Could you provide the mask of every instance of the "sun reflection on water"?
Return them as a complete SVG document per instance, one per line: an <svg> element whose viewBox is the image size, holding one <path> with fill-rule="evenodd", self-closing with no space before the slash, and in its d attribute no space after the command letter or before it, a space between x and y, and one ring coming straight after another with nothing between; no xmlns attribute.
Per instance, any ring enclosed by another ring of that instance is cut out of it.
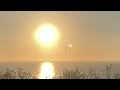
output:
<svg viewBox="0 0 120 90"><path fill-rule="evenodd" d="M55 76L54 67L52 63L48 62L45 62L41 64L40 72L38 78L41 79L51 79Z"/></svg>

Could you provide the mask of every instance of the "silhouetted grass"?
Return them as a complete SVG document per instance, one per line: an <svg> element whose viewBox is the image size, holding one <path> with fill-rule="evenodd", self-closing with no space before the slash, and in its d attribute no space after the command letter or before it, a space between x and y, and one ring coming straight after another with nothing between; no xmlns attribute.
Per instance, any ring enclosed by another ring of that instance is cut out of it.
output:
<svg viewBox="0 0 120 90"><path fill-rule="evenodd" d="M96 70L91 68L86 72L82 70L81 71L78 67L74 70L64 70L62 73L62 75L57 75L54 77L52 78L55 79L120 79L120 73L118 72L113 74L111 73L112 71L111 72L112 66L113 65L107 65L103 74L102 75L96 72ZM5 69L7 70L3 73L4 72L0 72L0 79L39 79L30 73L25 72L20 68L19 67L17 72L16 72L12 70L8 69Z"/></svg>
<svg viewBox="0 0 120 90"><path fill-rule="evenodd" d="M116 79L120 79L120 73L119 72L112 74L111 68L112 70L112 64L109 65L107 65L104 72L103 73L103 74L98 73L100 72L97 73L95 69L90 68L88 71L88 72L85 73L85 71L79 69L78 67L74 70L67 70L63 71L62 75L57 77L57 78L55 76L55 79Z"/></svg>
<svg viewBox="0 0 120 90"><path fill-rule="evenodd" d="M18 71L16 72L12 70L8 69L7 68L5 73L1 72L0 73L0 79L36 79L36 77L31 75L32 74L24 72L21 68L18 68Z"/></svg>

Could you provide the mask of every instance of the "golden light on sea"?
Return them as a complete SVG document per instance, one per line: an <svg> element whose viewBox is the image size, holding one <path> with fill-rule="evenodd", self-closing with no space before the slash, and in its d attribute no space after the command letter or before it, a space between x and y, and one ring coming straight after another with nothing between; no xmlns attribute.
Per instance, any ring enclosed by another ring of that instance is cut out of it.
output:
<svg viewBox="0 0 120 90"><path fill-rule="evenodd" d="M41 64L40 72L38 78L41 79L51 79L55 76L54 67L52 63L48 62L45 62Z"/></svg>

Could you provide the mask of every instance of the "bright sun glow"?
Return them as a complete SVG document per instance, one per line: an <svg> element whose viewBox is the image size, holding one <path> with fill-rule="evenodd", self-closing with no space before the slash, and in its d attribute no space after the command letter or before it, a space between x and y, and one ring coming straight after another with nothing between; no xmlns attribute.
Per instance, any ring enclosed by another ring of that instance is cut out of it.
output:
<svg viewBox="0 0 120 90"><path fill-rule="evenodd" d="M39 42L45 45L46 46L48 46L53 45L58 38L58 35L57 28L52 24L47 23L49 24L44 24L38 28L35 34L35 39Z"/></svg>
<svg viewBox="0 0 120 90"><path fill-rule="evenodd" d="M72 44L69 44L70 49L72 46Z"/></svg>
<svg viewBox="0 0 120 90"><path fill-rule="evenodd" d="M55 75L54 70L53 64L49 62L44 62L41 66L41 71L39 77L41 79L52 79L54 76Z"/></svg>

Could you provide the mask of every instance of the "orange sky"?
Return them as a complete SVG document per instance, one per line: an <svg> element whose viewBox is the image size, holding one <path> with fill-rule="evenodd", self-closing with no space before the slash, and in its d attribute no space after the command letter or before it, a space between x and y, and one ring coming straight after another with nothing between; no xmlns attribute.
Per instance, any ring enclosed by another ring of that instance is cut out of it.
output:
<svg viewBox="0 0 120 90"><path fill-rule="evenodd" d="M82 60L87 61L96 60L94 61L101 60L120 60L120 41L119 43L120 37L120 17L119 19L120 13L118 12L84 12L80 11L68 12L64 12L56 11L58 12L53 11L45 12L40 11L38 12L22 12L10 11L2 12L1 10L0 15L0 60L3 61L8 61L15 60L13 61L26 60L40 60L40 61L45 58L49 58L53 60L58 60L56 59L65 60ZM49 50L45 48L44 48L40 45L34 40L34 34L37 28L37 27L46 22L50 22L54 24L57 27L60 34L60 39L55 47L53 47ZM71 48L67 48L70 43L74 46Z"/></svg>

